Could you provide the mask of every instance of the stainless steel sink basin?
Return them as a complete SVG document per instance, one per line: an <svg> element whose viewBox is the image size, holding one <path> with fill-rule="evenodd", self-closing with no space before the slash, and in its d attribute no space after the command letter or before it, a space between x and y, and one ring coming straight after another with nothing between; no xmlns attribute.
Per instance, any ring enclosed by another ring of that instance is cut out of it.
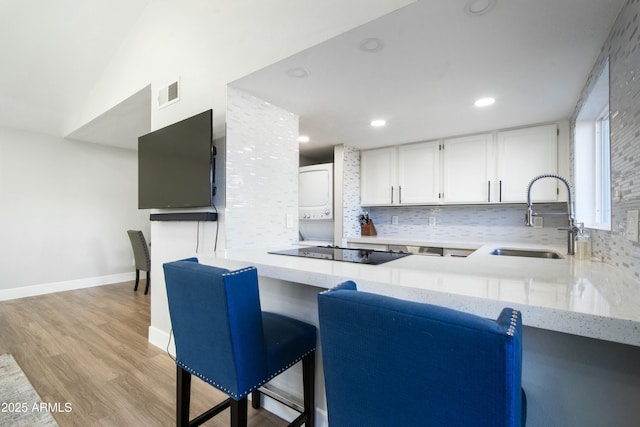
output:
<svg viewBox="0 0 640 427"><path fill-rule="evenodd" d="M497 248L490 252L491 255L506 256L528 257L533 258L560 259L564 258L556 252L552 251L545 250L523 249L517 249Z"/></svg>

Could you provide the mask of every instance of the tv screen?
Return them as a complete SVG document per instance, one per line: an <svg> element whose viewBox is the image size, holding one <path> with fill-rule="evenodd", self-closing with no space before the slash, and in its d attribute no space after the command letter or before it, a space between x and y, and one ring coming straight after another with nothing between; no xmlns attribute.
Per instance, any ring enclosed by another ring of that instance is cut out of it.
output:
<svg viewBox="0 0 640 427"><path fill-rule="evenodd" d="M139 209L160 208L184 208L212 206L214 192L215 150L213 143L212 110L209 110L138 138L138 199Z"/></svg>

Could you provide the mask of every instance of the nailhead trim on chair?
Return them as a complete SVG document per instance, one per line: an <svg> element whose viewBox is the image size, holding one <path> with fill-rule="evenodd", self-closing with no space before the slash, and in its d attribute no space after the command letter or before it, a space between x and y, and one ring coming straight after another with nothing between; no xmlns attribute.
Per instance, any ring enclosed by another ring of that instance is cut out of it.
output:
<svg viewBox="0 0 640 427"><path fill-rule="evenodd" d="M512 310L512 312L509 329L507 331L507 335L512 336L515 334L515 329L517 325L517 320L519 316L519 311L517 310Z"/></svg>
<svg viewBox="0 0 640 427"><path fill-rule="evenodd" d="M193 370L181 362L177 362L177 364L190 373L200 378L205 381L214 386L223 392L236 400L238 400L244 397L261 386L265 384L278 375L297 363L310 354L316 350L316 348L314 348L297 359L291 363L287 366L278 371L268 378L256 385L251 389L239 394L234 393L212 380L201 374Z"/></svg>
<svg viewBox="0 0 640 427"><path fill-rule="evenodd" d="M230 276L239 274L243 273L247 271L256 270L256 267L252 266L250 266L237 270L228 272L223 274L222 276Z"/></svg>

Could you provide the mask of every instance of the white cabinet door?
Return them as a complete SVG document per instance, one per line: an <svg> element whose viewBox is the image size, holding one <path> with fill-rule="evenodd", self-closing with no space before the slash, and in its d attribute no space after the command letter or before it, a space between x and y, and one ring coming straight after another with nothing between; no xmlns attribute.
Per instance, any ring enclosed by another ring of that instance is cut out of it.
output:
<svg viewBox="0 0 640 427"><path fill-rule="evenodd" d="M398 149L398 200L399 204L414 204L435 203L439 203L440 187L440 151L438 142L428 142L399 146Z"/></svg>
<svg viewBox="0 0 640 427"><path fill-rule="evenodd" d="M361 151L361 205L390 205L397 202L398 197L396 164L397 160L395 147L389 147L380 149Z"/></svg>
<svg viewBox="0 0 640 427"><path fill-rule="evenodd" d="M493 154L493 134L482 134L478 135L447 139L443 143L443 199L445 203L471 203L495 201L495 197L491 197L492 186L495 187L495 164Z"/></svg>
<svg viewBox="0 0 640 427"><path fill-rule="evenodd" d="M533 178L539 175L548 173L557 174L558 145L557 124L552 124L499 132L497 136L498 165L497 174L499 189L498 201L505 202L527 202L527 187ZM541 179L533 186L532 201L558 201L558 181L554 179Z"/></svg>

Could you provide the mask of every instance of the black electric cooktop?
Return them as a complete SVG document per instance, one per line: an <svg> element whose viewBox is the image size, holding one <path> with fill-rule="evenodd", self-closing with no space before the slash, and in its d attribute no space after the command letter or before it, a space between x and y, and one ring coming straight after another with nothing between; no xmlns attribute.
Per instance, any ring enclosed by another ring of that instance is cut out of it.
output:
<svg viewBox="0 0 640 427"><path fill-rule="evenodd" d="M313 247L302 247L293 249L268 252L271 254L285 255L299 257L324 259L329 260L349 262L364 264L378 265L410 255L409 253L405 253L386 251L382 251L363 249L356 249L326 246L317 246Z"/></svg>

